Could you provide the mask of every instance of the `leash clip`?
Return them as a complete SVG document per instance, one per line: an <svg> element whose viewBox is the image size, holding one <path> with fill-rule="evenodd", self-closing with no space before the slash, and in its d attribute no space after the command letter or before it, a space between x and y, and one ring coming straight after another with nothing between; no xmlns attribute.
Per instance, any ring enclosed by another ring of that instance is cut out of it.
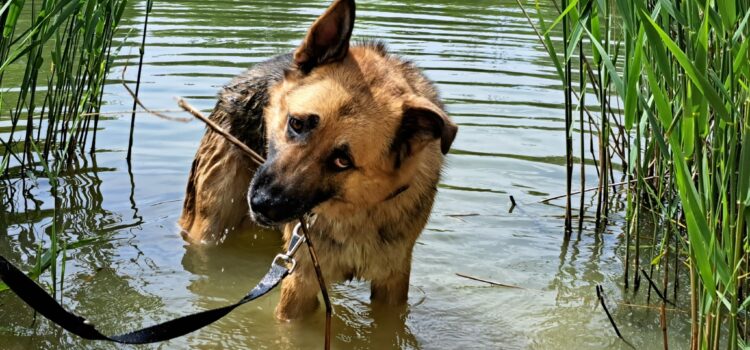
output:
<svg viewBox="0 0 750 350"><path fill-rule="evenodd" d="M305 236L298 234L301 227L301 223L297 223L293 230L291 239L288 248L286 252L282 254L277 254L272 263L272 264L285 265L283 264L292 265L289 269L289 273L292 273L296 267L297 263L294 256L302 244L306 242Z"/></svg>
<svg viewBox="0 0 750 350"><path fill-rule="evenodd" d="M297 262L294 258L286 254L277 254L273 260L271 265L277 265L281 266L286 267L288 268L288 272L291 273L295 270ZM292 265L289 268L288 265Z"/></svg>

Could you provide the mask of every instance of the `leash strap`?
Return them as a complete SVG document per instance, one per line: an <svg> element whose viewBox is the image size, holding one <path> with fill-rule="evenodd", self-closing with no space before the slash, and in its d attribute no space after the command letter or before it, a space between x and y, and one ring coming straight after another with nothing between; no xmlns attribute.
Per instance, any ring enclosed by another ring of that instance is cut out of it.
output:
<svg viewBox="0 0 750 350"><path fill-rule="evenodd" d="M220 319L239 306L265 295L277 286L290 273L290 269L277 263L275 259L270 269L257 285L243 298L234 304L193 314L121 335L107 336L101 333L84 318L67 311L51 296L37 284L6 259L0 255L0 279L16 294L31 307L39 313L68 331L85 339L110 341L125 344L145 344L169 340L192 332L208 325Z"/></svg>

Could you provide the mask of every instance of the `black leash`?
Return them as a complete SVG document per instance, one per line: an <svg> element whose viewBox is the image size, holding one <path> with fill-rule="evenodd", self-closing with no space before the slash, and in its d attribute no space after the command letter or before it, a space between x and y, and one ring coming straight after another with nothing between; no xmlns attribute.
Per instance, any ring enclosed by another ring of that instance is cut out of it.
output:
<svg viewBox="0 0 750 350"><path fill-rule="evenodd" d="M182 336L204 327L220 319L239 306L261 297L271 291L286 277L295 269L296 261L292 258L305 239L297 233L301 225L298 224L293 233L289 248L285 254L278 254L274 259L269 270L256 286L244 297L236 303L223 307L204 311L179 318L121 335L108 336L101 333L84 318L67 311L51 296L42 288L6 259L0 255L0 279L20 298L40 314L64 329L85 339L110 341L125 344L143 344L159 342ZM290 263L291 267L285 265Z"/></svg>

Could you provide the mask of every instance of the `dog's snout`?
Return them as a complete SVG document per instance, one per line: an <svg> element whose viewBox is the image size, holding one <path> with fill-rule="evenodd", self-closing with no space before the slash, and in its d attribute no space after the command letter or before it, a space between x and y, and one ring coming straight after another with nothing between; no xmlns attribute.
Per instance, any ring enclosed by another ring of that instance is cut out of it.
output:
<svg viewBox="0 0 750 350"><path fill-rule="evenodd" d="M249 203L253 212L269 223L278 223L286 221L293 218L296 214L297 209L295 203L286 196L277 188L272 187L268 189L258 189L251 194Z"/></svg>
<svg viewBox="0 0 750 350"><path fill-rule="evenodd" d="M256 179L248 194L248 203L255 219L259 223L269 225L284 222L294 218L298 213L298 206L289 194L284 191L283 187L273 181L273 177L266 168L261 168L256 175Z"/></svg>
<svg viewBox="0 0 750 350"><path fill-rule="evenodd" d="M264 217L269 210L271 202L269 196L264 193L260 193L260 191L252 191L249 197L249 203L251 208L253 212L264 215Z"/></svg>

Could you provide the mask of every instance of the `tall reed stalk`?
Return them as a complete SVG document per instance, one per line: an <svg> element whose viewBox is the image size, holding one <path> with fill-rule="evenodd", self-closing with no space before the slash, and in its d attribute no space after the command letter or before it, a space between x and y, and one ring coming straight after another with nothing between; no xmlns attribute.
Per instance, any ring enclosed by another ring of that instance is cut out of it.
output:
<svg viewBox="0 0 750 350"><path fill-rule="evenodd" d="M581 148L586 135L600 144L596 166L599 177L597 204L597 224L606 222L611 195L608 191L614 156L618 157L629 184L626 193L627 209L625 287L633 277L634 292L638 291L641 266L649 282L648 293L663 291L660 316L665 348L669 345L665 307L669 286L675 289L682 265L690 277L691 349L746 348L750 326L746 320L749 306L750 246L749 235L750 197L750 60L748 56L750 4L747 0L562 0L559 16L549 25L541 14L530 23L541 28L540 36L558 72L565 91L567 125L572 107L566 100L570 97L571 65L579 69L577 102L582 124L585 110L593 132L579 135ZM647 252L639 245L644 229L643 220L648 220L653 228L656 246ZM563 34L564 50L559 55L555 50L553 35ZM598 101L583 100L587 89L594 91ZM570 60L577 47L580 60ZM654 278L657 272L662 277L661 282ZM536 0L538 14L540 0Z"/></svg>

